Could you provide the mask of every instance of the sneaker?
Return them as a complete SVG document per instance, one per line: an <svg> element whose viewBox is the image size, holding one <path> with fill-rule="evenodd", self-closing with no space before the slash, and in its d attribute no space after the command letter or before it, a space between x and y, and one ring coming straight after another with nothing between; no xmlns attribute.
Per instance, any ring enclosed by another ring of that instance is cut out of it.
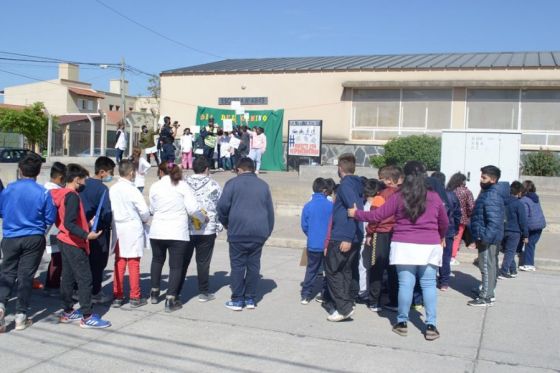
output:
<svg viewBox="0 0 560 373"><path fill-rule="evenodd" d="M347 315L343 315L339 313L335 310L334 312L330 314L327 318L328 321L335 322L339 322L348 319L353 316L354 312L353 310L348 314Z"/></svg>
<svg viewBox="0 0 560 373"><path fill-rule="evenodd" d="M532 271L536 271L536 270L535 266L527 265L522 265L524 266L519 266L518 269L522 271L528 272Z"/></svg>
<svg viewBox="0 0 560 373"><path fill-rule="evenodd" d="M155 304L159 303L160 291L159 289L156 290L152 289L150 293L150 302L151 304Z"/></svg>
<svg viewBox="0 0 560 373"><path fill-rule="evenodd" d="M414 310L419 312L423 311L424 307L422 304L415 304L411 305L411 310Z"/></svg>
<svg viewBox="0 0 560 373"><path fill-rule="evenodd" d="M392 331L401 336L407 336L407 330L408 332L407 323L405 322L399 322L393 326Z"/></svg>
<svg viewBox="0 0 560 373"><path fill-rule="evenodd" d="M490 307L494 305L493 301L491 299L477 298L473 300L472 300L467 303L469 306L478 307Z"/></svg>
<svg viewBox="0 0 560 373"><path fill-rule="evenodd" d="M176 311L182 308L182 304L180 300L175 297L167 297L165 301L165 312L169 313L172 312Z"/></svg>
<svg viewBox="0 0 560 373"><path fill-rule="evenodd" d="M324 303L324 299L322 294L318 294L315 298L315 301L319 303Z"/></svg>
<svg viewBox="0 0 560 373"><path fill-rule="evenodd" d="M381 311L381 307L377 304L373 304L368 306L368 309L373 312L377 312Z"/></svg>
<svg viewBox="0 0 560 373"><path fill-rule="evenodd" d="M441 290L439 291L444 291L444 292L449 290L449 286L447 285L441 285L439 289Z"/></svg>
<svg viewBox="0 0 560 373"><path fill-rule="evenodd" d="M92 304L106 304L112 301L112 296L106 295L101 292L97 293L99 294L92 295L91 300Z"/></svg>
<svg viewBox="0 0 560 373"><path fill-rule="evenodd" d="M111 324L109 321L101 319L100 315L95 314L91 314L88 318L82 318L80 323L80 327L83 328L98 329L107 328L111 326Z"/></svg>
<svg viewBox="0 0 560 373"><path fill-rule="evenodd" d="M438 330L435 325L429 324L428 324L426 328L425 335L425 339L429 341L432 341L439 338L440 336L440 334Z"/></svg>
<svg viewBox="0 0 560 373"><path fill-rule="evenodd" d="M460 265L460 263L456 258L452 258L450 262L450 265L455 266Z"/></svg>
<svg viewBox="0 0 560 373"><path fill-rule="evenodd" d="M397 312L398 310L398 306L397 304L393 304L390 303L386 304L382 307L388 310L393 312Z"/></svg>
<svg viewBox="0 0 560 373"><path fill-rule="evenodd" d="M498 279L509 279L513 278L509 273L501 272L500 272L498 276Z"/></svg>
<svg viewBox="0 0 560 373"><path fill-rule="evenodd" d="M68 313L64 312L60 315L59 322L64 323L70 323L72 322L81 320L83 317L81 310L77 309L79 310L73 310L72 312Z"/></svg>
<svg viewBox="0 0 560 373"><path fill-rule="evenodd" d="M19 313L15 315L15 330L20 331L21 331L32 325L32 320L29 318L27 318L27 314Z"/></svg>
<svg viewBox="0 0 560 373"><path fill-rule="evenodd" d="M243 302L241 301L229 301L225 303L226 308L227 308L234 311L242 311L243 309Z"/></svg>
<svg viewBox="0 0 560 373"><path fill-rule="evenodd" d="M0 304L0 333L4 333L6 329L5 314L5 308L3 304L1 302Z"/></svg>
<svg viewBox="0 0 560 373"><path fill-rule="evenodd" d="M516 278L518 275L518 273L516 272L511 272L510 274L511 278Z"/></svg>
<svg viewBox="0 0 560 373"><path fill-rule="evenodd" d="M121 298L115 298L112 303L111 306L113 308L120 308L124 304L124 300Z"/></svg>
<svg viewBox="0 0 560 373"><path fill-rule="evenodd" d="M308 297L302 297L300 303L303 305L308 305L310 303L311 299Z"/></svg>
<svg viewBox="0 0 560 373"><path fill-rule="evenodd" d="M147 304L147 299L143 298L136 298L138 299L131 298L129 302L130 307L133 308L138 308L143 306Z"/></svg>
<svg viewBox="0 0 560 373"><path fill-rule="evenodd" d="M203 303L206 302L211 301L215 299L216 299L215 295L211 293L200 293L198 297L198 301Z"/></svg>
<svg viewBox="0 0 560 373"><path fill-rule="evenodd" d="M254 300L254 299L249 298L245 300L245 307L248 309L254 309L256 308L256 304Z"/></svg>
<svg viewBox="0 0 560 373"><path fill-rule="evenodd" d="M44 285L38 278L34 278L33 280L32 287L33 289L40 290L44 289Z"/></svg>

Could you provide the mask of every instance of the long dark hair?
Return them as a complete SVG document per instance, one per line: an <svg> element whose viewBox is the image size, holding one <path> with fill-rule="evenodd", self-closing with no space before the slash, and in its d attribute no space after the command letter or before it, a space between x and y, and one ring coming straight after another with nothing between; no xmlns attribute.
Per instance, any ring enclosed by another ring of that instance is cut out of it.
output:
<svg viewBox="0 0 560 373"><path fill-rule="evenodd" d="M164 162L159 165L158 169L165 175L166 175L170 176L171 182L173 185L177 185L182 179L182 171L176 164L172 164L170 167L166 162Z"/></svg>
<svg viewBox="0 0 560 373"><path fill-rule="evenodd" d="M427 190L426 179L426 169L423 163L416 161L410 161L405 164L404 171L403 169L405 177L400 190L404 202L405 214L414 224L417 220L425 211L426 207Z"/></svg>
<svg viewBox="0 0 560 373"><path fill-rule="evenodd" d="M446 189L450 191L453 191L459 187L463 186L466 181L466 176L460 172L456 172L458 173L453 174L449 180Z"/></svg>

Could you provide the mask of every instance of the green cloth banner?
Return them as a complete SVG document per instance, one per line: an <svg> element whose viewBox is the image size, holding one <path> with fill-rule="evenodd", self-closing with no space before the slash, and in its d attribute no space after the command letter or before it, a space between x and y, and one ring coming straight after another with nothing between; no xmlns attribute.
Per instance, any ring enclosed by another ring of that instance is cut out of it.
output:
<svg viewBox="0 0 560 373"><path fill-rule="evenodd" d="M282 139L284 110L269 110L245 111L249 115L247 123L242 115L236 115L234 110L228 110L198 106L197 113L196 126L207 126L209 118L213 118L216 125L223 127L223 119L232 119L234 126L247 124L251 128L256 126L264 128L264 132L267 139L267 148L261 159L261 170L278 171L285 170Z"/></svg>

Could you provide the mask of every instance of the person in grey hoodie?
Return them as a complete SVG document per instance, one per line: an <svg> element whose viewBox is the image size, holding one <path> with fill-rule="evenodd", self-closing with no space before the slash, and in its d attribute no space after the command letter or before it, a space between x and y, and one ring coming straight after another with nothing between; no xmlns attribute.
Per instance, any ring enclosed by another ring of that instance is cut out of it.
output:
<svg viewBox="0 0 560 373"><path fill-rule="evenodd" d="M199 302L206 302L215 299L215 295L209 292L209 271L217 233L224 229L217 218L217 204L222 192L220 185L213 179L209 175L209 167L208 160L204 157L200 156L195 158L192 165L195 174L186 178L186 182L193 192L196 200L206 216L206 221L201 221L195 216L190 217L191 220L189 225L190 241L188 242L186 258L183 277L185 276L194 251L196 250L196 257L199 294L198 298Z"/></svg>
<svg viewBox="0 0 560 373"><path fill-rule="evenodd" d="M253 310L256 306L256 290L259 277L262 247L274 229L274 209L270 189L266 182L258 178L255 172L255 164L250 158L244 157L239 160L236 166L237 176L226 183L219 201L217 209L219 220L228 231L228 237L231 271L231 284L232 294L231 301L226 302L226 307L235 311L240 311L245 307Z"/></svg>

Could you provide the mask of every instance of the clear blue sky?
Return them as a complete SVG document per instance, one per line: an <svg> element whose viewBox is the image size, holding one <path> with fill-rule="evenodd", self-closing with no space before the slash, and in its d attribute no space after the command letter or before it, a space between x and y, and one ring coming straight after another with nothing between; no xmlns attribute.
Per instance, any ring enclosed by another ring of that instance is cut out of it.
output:
<svg viewBox="0 0 560 373"><path fill-rule="evenodd" d="M200 53L160 37L119 16L94 0L67 1L63 0L19 0L3 2L0 17L0 51L12 52L86 62L118 62L124 56L127 63L146 72L158 73L164 70L219 60L215 55L232 58L419 53L430 52L541 51L559 50L558 15L560 11L560 0L382 0L340 1L297 0L193 1L167 0L101 0L111 7L147 27L189 46L209 53ZM51 79L57 76L56 66L0 60L0 69L41 79ZM81 80L93 83L94 88L108 90L108 79L118 78L118 71L89 66L81 68ZM131 94L146 93L146 77L128 74ZM0 71L0 88L32 81ZM0 57L11 57L1 53Z"/></svg>

